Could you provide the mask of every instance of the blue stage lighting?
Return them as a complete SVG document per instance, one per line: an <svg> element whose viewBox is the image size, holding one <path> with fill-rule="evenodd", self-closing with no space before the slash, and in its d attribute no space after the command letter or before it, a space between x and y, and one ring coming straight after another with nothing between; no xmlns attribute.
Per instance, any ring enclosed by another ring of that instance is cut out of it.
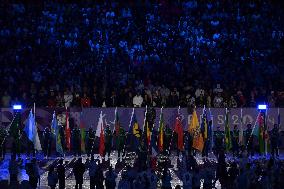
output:
<svg viewBox="0 0 284 189"><path fill-rule="evenodd" d="M13 105L13 109L16 110L21 110L22 109L22 105Z"/></svg>
<svg viewBox="0 0 284 189"><path fill-rule="evenodd" d="M258 105L258 109L261 110L266 110L267 109L267 105Z"/></svg>

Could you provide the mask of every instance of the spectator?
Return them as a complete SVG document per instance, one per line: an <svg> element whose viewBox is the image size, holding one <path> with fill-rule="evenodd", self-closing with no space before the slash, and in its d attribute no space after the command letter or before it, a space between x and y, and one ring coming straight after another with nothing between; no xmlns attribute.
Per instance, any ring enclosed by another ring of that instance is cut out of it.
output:
<svg viewBox="0 0 284 189"><path fill-rule="evenodd" d="M277 97L283 86L282 50L283 32L281 19L283 15L278 2L274 1L240 2L218 0L212 3L207 0L202 2L190 1L177 1L169 3L134 3L127 7L122 3L91 3L82 8L81 3L61 4L48 2L39 7L32 4L10 3L1 5L0 9L8 10L0 16L1 23L0 36L1 55L0 60L2 64L0 71L2 77L1 88L5 89L10 96L10 101L16 97L22 102L21 96L24 92L28 94L24 101L35 102L41 106L50 105L47 101L50 95L45 92L51 90L56 93L67 87L71 92L91 94L91 90L95 85L98 97L105 97L97 106L102 106L104 99L107 106L114 106L110 102L113 90L118 98L118 105L129 106L116 89L139 92L144 97L143 91L148 88L150 92L142 105L152 104L152 99L157 90L161 93L161 105L166 106L185 105L185 98L189 94L195 98L195 104L198 108L204 104L203 99L199 98L203 90L206 98L208 107L213 104L213 94L221 93L225 104L229 102L225 97L236 89L241 90L246 102L239 104L238 96L234 96L238 106L250 106L250 102L262 103L272 99L267 91L275 90L275 98L282 107L282 101ZM174 95L167 89L175 87L180 94ZM249 91L254 88L259 92L252 97ZM66 105L59 103L55 106L62 107ZM144 10L136 14L138 8ZM5 103L6 108L12 105ZM73 104L81 106L80 102ZM1 93L1 100L5 94Z"/></svg>
<svg viewBox="0 0 284 189"><path fill-rule="evenodd" d="M136 107L141 107L143 102L143 99L141 95L139 94L141 93L137 93L133 98L133 106Z"/></svg>
<svg viewBox="0 0 284 189"><path fill-rule="evenodd" d="M223 105L224 101L222 95L221 97L221 93L218 93L217 96L216 95L213 101L214 106L215 108L219 108L223 107Z"/></svg>
<svg viewBox="0 0 284 189"><path fill-rule="evenodd" d="M10 105L11 100L11 96L7 94L9 93L6 91L5 91L3 96L2 97L1 101L2 99L2 106L8 108L6 107L10 107L11 103Z"/></svg>
<svg viewBox="0 0 284 189"><path fill-rule="evenodd" d="M89 97L88 97L86 93L84 93L82 98L81 99L81 107L90 107L91 105L91 101Z"/></svg>
<svg viewBox="0 0 284 189"><path fill-rule="evenodd" d="M59 107L64 107L65 103L64 102L64 98L61 92L58 92L57 96L56 97L56 106Z"/></svg>
<svg viewBox="0 0 284 189"><path fill-rule="evenodd" d="M67 87L67 89L64 93L64 103L66 108L67 106L67 108L71 106L69 105L71 105L73 100L73 96L69 89Z"/></svg>

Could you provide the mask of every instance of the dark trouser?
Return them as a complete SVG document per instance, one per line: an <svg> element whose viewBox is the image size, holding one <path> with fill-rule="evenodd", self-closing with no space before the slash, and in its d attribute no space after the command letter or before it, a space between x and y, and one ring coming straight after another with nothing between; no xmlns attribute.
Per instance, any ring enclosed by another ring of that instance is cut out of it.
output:
<svg viewBox="0 0 284 189"><path fill-rule="evenodd" d="M95 176L90 176L90 189L95 189L96 183L96 181Z"/></svg>
<svg viewBox="0 0 284 189"><path fill-rule="evenodd" d="M202 151L202 157L208 157L208 150L209 144L208 140L205 140L204 145L204 147Z"/></svg>
<svg viewBox="0 0 284 189"><path fill-rule="evenodd" d="M51 152L50 147L51 146L49 141L45 141L43 147L44 156L49 157Z"/></svg>
<svg viewBox="0 0 284 189"><path fill-rule="evenodd" d="M188 155L189 157L192 153L192 143L189 143L188 146Z"/></svg>
<svg viewBox="0 0 284 189"><path fill-rule="evenodd" d="M65 189L65 178L63 179L59 179L59 189Z"/></svg>
<svg viewBox="0 0 284 189"><path fill-rule="evenodd" d="M253 142L251 141L252 142L248 142L247 145L247 155L249 156L253 156L254 154Z"/></svg>
<svg viewBox="0 0 284 189"><path fill-rule="evenodd" d="M55 189L57 187L55 186L50 186L50 189Z"/></svg>
<svg viewBox="0 0 284 189"><path fill-rule="evenodd" d="M17 174L10 174L10 185L16 184L14 185L17 186L18 185Z"/></svg>
<svg viewBox="0 0 284 189"><path fill-rule="evenodd" d="M111 145L107 143L106 145L105 143L105 148L106 146L105 151L108 156L109 157L110 157L111 149Z"/></svg>
<svg viewBox="0 0 284 189"><path fill-rule="evenodd" d="M4 158L3 159L5 158L6 150L6 146L4 141L3 145L0 145L0 158Z"/></svg>
<svg viewBox="0 0 284 189"><path fill-rule="evenodd" d="M94 142L93 141L89 139L88 143L87 144L87 154L88 158L91 154L92 157L94 154Z"/></svg>
<svg viewBox="0 0 284 189"><path fill-rule="evenodd" d="M119 147L118 150L118 158L120 158L120 155L122 151L122 156L125 156L125 152L124 148Z"/></svg>
<svg viewBox="0 0 284 189"><path fill-rule="evenodd" d="M278 147L277 143L271 142L271 153L272 157L275 157L275 154L278 158L279 154L278 151Z"/></svg>
<svg viewBox="0 0 284 189"><path fill-rule="evenodd" d="M217 145L216 147L215 145L215 151L214 149L215 155L218 159L220 152L221 154L222 148L222 146Z"/></svg>
<svg viewBox="0 0 284 189"><path fill-rule="evenodd" d="M30 141L28 141L27 152L27 156L30 157L31 153L34 158L35 156L34 144Z"/></svg>
<svg viewBox="0 0 284 189"><path fill-rule="evenodd" d="M12 149L12 157L16 159L16 154L19 158L20 156L20 143L16 141L17 142L13 142Z"/></svg>
<svg viewBox="0 0 284 189"><path fill-rule="evenodd" d="M239 146L237 141L233 141L232 144L232 150L233 156L238 156L239 152Z"/></svg>
<svg viewBox="0 0 284 189"><path fill-rule="evenodd" d="M82 189L82 184L77 182L76 180L76 182L75 189Z"/></svg>
<svg viewBox="0 0 284 189"><path fill-rule="evenodd" d="M80 141L76 141L74 145L74 155L77 156L81 156L81 145Z"/></svg>

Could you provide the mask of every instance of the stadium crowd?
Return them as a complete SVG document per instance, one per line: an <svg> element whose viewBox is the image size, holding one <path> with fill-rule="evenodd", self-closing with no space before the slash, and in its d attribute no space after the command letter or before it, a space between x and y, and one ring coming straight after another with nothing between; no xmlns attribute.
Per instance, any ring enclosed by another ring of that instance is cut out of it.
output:
<svg viewBox="0 0 284 189"><path fill-rule="evenodd" d="M273 1L235 1L231 0L203 1L193 1L144 1L118 3L114 1L91 3L87 1L80 3L63 3L48 1L24 4L13 4L7 1L0 5L0 66L1 107L9 107L13 104L18 103L29 106L36 101L37 106L62 107L66 106L99 107L103 106L110 107L120 106L129 107L138 107L148 105L170 107L179 106L235 107L255 107L258 102L266 102L271 107L284 106L283 69L283 21L283 12L280 6Z"/></svg>

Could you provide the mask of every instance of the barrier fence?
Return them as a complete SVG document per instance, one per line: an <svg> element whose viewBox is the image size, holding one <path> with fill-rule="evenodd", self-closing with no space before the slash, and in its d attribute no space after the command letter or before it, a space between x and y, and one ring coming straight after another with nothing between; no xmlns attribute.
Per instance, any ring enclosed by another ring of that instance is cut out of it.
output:
<svg viewBox="0 0 284 189"><path fill-rule="evenodd" d="M71 125L82 125L87 129L90 127L96 128L99 118L100 111L105 115L104 118L107 124L112 128L114 127L115 113L115 108L68 108L68 110ZM55 111L58 119L58 123L65 126L66 118L65 120L66 112L66 108L36 108L36 122L39 130L42 131L46 127L51 125L53 112ZM213 121L213 130L216 130L217 126L220 126L221 130L224 130L225 120L225 108L213 108L209 109L207 108L208 119ZM267 110L267 124L268 130L272 129L274 124L278 124L279 116L284 116L284 108L271 108ZM258 110L254 108L242 108L243 128L245 130L248 123L254 124L258 114ZM126 130L129 126L130 120L131 120L132 108L117 108L120 123ZM178 112L178 108L164 108L163 111L165 124L173 128ZM14 111L12 108L1 108L0 121L2 127L7 127L13 119ZM241 126L241 108L233 108L235 109L230 109L229 122L231 129L236 125ZM186 108L181 108L180 111L183 126L187 131L191 116ZM141 129L144 121L145 108L135 108L135 112L138 123ZM22 127L24 125L28 117L30 109L26 108L21 110ZM161 111L161 108L155 108L155 121L154 128L157 130ZM203 108L196 108L197 114L200 118L199 120L201 123L201 119ZM284 129L282 125L280 125L280 130L283 131Z"/></svg>

